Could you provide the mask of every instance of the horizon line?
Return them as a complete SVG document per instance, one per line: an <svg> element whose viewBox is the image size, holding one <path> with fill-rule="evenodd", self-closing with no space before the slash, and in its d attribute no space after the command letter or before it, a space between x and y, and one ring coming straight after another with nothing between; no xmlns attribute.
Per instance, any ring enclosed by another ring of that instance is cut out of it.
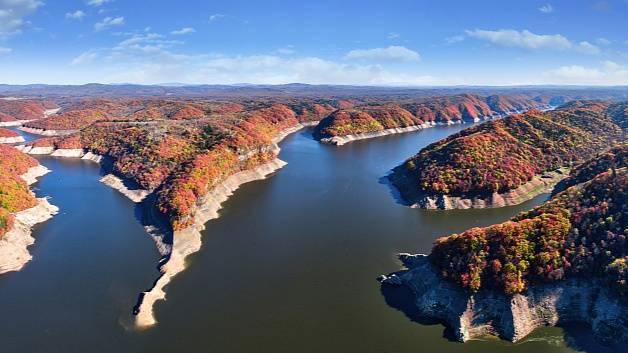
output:
<svg viewBox="0 0 628 353"><path fill-rule="evenodd" d="M93 85L108 86L133 86L156 87L169 87L173 88L188 87L211 86L238 87L245 87L266 86L275 87L300 85L301 86L324 87L354 87L377 88L426 89L427 88L503 88L538 87L554 87L577 88L628 88L628 83L616 85L578 84L552 84L548 83L528 84L507 84L503 85L491 84L478 84L424 85L413 85L375 84L371 85L367 84L344 84L322 83L303 83L299 82L281 83L179 83L175 82L171 83L156 83L152 84L146 83L112 83L88 82L86 83L21 83L17 84L13 83L0 83L0 86L65 86L76 87Z"/></svg>

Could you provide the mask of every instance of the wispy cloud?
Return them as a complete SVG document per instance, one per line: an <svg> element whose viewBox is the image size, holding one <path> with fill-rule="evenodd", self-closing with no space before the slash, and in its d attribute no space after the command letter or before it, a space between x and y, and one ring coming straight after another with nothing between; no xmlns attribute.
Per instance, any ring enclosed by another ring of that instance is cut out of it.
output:
<svg viewBox="0 0 628 353"><path fill-rule="evenodd" d="M613 43L612 42L612 41L602 37L596 39L596 43L600 45L607 46Z"/></svg>
<svg viewBox="0 0 628 353"><path fill-rule="evenodd" d="M454 35L456 36L452 36L445 38L445 42L448 44L453 44L464 41L465 37L462 35Z"/></svg>
<svg viewBox="0 0 628 353"><path fill-rule="evenodd" d="M65 17L66 19L81 20L85 17L86 13L80 10L75 10L77 11L65 13Z"/></svg>
<svg viewBox="0 0 628 353"><path fill-rule="evenodd" d="M169 32L173 35L181 35L190 34L196 32L196 31L194 28L190 27L185 27L178 30L173 30L175 31Z"/></svg>
<svg viewBox="0 0 628 353"><path fill-rule="evenodd" d="M275 51L279 54L288 55L294 54L296 52L293 45L288 45L286 46L278 49Z"/></svg>
<svg viewBox="0 0 628 353"><path fill-rule="evenodd" d="M395 32L390 32L389 34L388 32L387 38L391 40L399 39L401 37L399 33Z"/></svg>
<svg viewBox="0 0 628 353"><path fill-rule="evenodd" d="M554 12L554 9L552 5L550 4L545 4L538 8L539 11L543 13L548 14Z"/></svg>
<svg viewBox="0 0 628 353"><path fill-rule="evenodd" d="M602 61L600 67L586 67L578 65L563 66L556 69L545 72L544 74L552 83L567 84L583 84L606 85L624 85L628 84L628 69L625 67L612 61Z"/></svg>
<svg viewBox="0 0 628 353"><path fill-rule="evenodd" d="M29 23L24 19L38 10L37 9L43 5L43 1L33 0L0 0L0 38L20 33L23 27Z"/></svg>
<svg viewBox="0 0 628 353"><path fill-rule="evenodd" d="M485 40L497 45L509 47L519 47L527 49L569 49L572 45L570 41L565 37L559 34L547 35L542 35L533 33L527 30L519 31L511 29L489 30L476 29L466 31L467 35L473 38Z"/></svg>
<svg viewBox="0 0 628 353"><path fill-rule="evenodd" d="M98 7L103 5L103 4L111 2L113 0L88 0L87 3L90 6Z"/></svg>
<svg viewBox="0 0 628 353"><path fill-rule="evenodd" d="M357 59L365 60L388 61L415 61L420 59L420 55L415 51L409 49L402 46L391 46L384 48L360 49L351 50L343 57L350 60Z"/></svg>
<svg viewBox="0 0 628 353"><path fill-rule="evenodd" d="M598 54L600 53L600 49L596 46L586 41L583 41L574 46L574 49L582 53L589 54Z"/></svg>
<svg viewBox="0 0 628 353"><path fill-rule="evenodd" d="M294 82L317 84L420 85L443 83L434 77L408 72L389 71L380 64L362 64L341 62L314 57L305 57L273 55L224 55L215 53L195 54L184 54L177 51L177 44L182 42L169 40L164 35L153 33L139 33L129 35L113 47L96 49L83 53L72 61L75 65L84 65L82 69L87 70L95 65L100 69L94 71L90 79L101 82L122 82L153 83L174 81L189 83L239 83L243 82L276 84ZM293 49L289 46L283 49Z"/></svg>
<svg viewBox="0 0 628 353"><path fill-rule="evenodd" d="M11 48L3 47L0 46L0 56L8 54L12 52L12 49Z"/></svg>
<svg viewBox="0 0 628 353"><path fill-rule="evenodd" d="M574 43L562 35L558 34L536 34L528 30L524 30L520 31L512 29L489 30L476 29L465 31L469 37L487 41L493 44L505 47L517 47L529 50L573 50L587 54L599 54L599 48L589 42L583 41L578 43Z"/></svg>
<svg viewBox="0 0 628 353"><path fill-rule="evenodd" d="M94 26L94 28L99 31L107 28L116 26L120 26L124 25L125 22L124 17L107 17L102 20L103 21L97 22Z"/></svg>
<svg viewBox="0 0 628 353"><path fill-rule="evenodd" d="M95 60L98 56L98 54L94 52L90 51L83 53L72 60L71 65L75 66L89 63Z"/></svg>
<svg viewBox="0 0 628 353"><path fill-rule="evenodd" d="M222 19L226 17L226 15L218 13L217 13L209 16L209 21L212 22Z"/></svg>

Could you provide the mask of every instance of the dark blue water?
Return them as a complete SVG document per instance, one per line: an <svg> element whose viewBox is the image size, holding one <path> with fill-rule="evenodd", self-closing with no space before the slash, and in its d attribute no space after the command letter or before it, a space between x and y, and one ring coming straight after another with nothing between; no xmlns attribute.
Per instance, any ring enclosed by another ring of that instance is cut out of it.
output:
<svg viewBox="0 0 628 353"><path fill-rule="evenodd" d="M78 160L41 158L41 162L54 171L36 185L38 195L51 195L51 202L61 207L61 213L35 230L36 243L31 249L34 259L23 271L0 277L0 326L2 351L83 352L534 352L572 352L575 345L594 351L586 340L558 328L542 329L518 345L491 339L462 344L443 339L443 326L417 324L386 303L375 277L400 269L395 254L399 252L428 252L435 237L504 220L543 201L544 195L519 206L493 210L475 210L442 212L411 209L397 204L381 178L392 168L424 146L461 129L461 126L433 128L420 132L355 142L341 147L320 145L305 130L288 137L282 144L281 158L290 164L269 179L244 185L227 201L219 219L208 222L201 250L190 257L188 269L174 279L167 289L167 301L156 304L157 327L139 332L129 328L130 312L138 293L154 280L158 255L153 244L134 217L134 204L99 182L100 172L97 164Z"/></svg>

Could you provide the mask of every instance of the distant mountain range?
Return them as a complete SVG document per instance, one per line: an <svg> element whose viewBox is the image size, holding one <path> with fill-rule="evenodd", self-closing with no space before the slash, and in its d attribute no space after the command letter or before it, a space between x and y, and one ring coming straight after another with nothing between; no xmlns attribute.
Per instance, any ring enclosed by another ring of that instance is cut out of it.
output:
<svg viewBox="0 0 628 353"><path fill-rule="evenodd" d="M83 85L48 85L44 84L14 85L0 84L0 96L57 97L82 97L105 96L111 97L138 96L170 96L185 97L230 98L258 96L279 97L283 96L330 97L347 97L359 94L383 98L411 98L470 93L482 95L505 94L514 92L532 94L569 95L575 99L586 98L611 99L628 99L628 86L595 86L591 87L583 86L450 86L418 87L357 86L345 85L313 85L298 83L275 85L242 84L228 85L206 84L194 85L179 83L166 83L159 85L117 84L108 84L90 83Z"/></svg>

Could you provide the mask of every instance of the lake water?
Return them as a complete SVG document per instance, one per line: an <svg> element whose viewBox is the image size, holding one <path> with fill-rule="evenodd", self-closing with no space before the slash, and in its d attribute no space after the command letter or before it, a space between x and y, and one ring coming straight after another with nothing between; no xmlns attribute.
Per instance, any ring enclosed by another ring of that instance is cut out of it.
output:
<svg viewBox="0 0 628 353"><path fill-rule="evenodd" d="M157 327L142 331L133 330L131 312L139 293L154 281L159 253L135 217L136 206L116 191L100 183L100 166L89 161L40 157L40 162L53 171L33 186L38 196L48 196L61 210L57 216L35 228L36 244L30 248L34 258L22 271L0 276L0 352L389 352L574 352L576 346L590 352L603 350L590 341L584 329L543 328L518 344L491 339L460 344L443 337L443 325L421 325L388 304L375 277L401 269L396 257L397 252L428 253L435 237L500 222L545 200L544 195L519 206L494 210L430 211L411 209L396 203L382 177L392 168L428 144L460 130L461 126L433 128L418 132L355 142L341 147L323 145L313 140L309 129L291 135L282 142L280 158L289 164L268 179L243 185L224 205L220 218L209 222L204 232L202 250L188 258L189 267L167 287L167 300L156 304Z"/></svg>

